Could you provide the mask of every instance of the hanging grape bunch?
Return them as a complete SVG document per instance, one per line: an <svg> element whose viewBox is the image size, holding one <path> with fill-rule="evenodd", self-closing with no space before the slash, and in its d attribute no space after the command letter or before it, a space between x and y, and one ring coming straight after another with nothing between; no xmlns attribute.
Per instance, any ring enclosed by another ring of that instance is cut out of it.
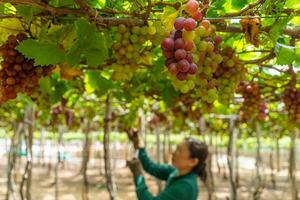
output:
<svg viewBox="0 0 300 200"><path fill-rule="evenodd" d="M222 103L227 104L231 101L230 100L234 98L234 93L237 87L241 81L245 78L245 74L247 73L247 69L237 56L232 48L228 47L227 47L222 50L221 54L223 58L223 60L220 66L214 74L214 78L218 80L218 100Z"/></svg>
<svg viewBox="0 0 300 200"><path fill-rule="evenodd" d="M285 105L285 109L286 109L288 113L289 119L292 123L299 124L300 124L300 90L295 88L289 87L285 89L283 96L283 100Z"/></svg>
<svg viewBox="0 0 300 200"><path fill-rule="evenodd" d="M138 26L128 27L123 24L118 26L114 44L113 43L112 49L115 57L117 61L111 65L114 71L112 78L116 80L122 81L131 80L134 73L142 64L147 65L151 64L152 60L151 52L152 48L151 49L151 44L157 42L159 35L155 26L153 24L146 26Z"/></svg>
<svg viewBox="0 0 300 200"><path fill-rule="evenodd" d="M22 33L17 34L19 35L10 35L7 40L0 48L0 54L3 58L3 61L1 62L0 77L0 102L3 103L16 98L18 93L22 93L32 97L32 98L36 98L38 94L39 80L40 78L49 74L52 70L54 66L34 66L34 60L29 59L25 58L22 54L18 52L15 48L21 41L28 39L26 35Z"/></svg>
<svg viewBox="0 0 300 200"><path fill-rule="evenodd" d="M237 90L237 92L242 94L244 100L242 105L240 109L240 117L243 122L248 122L253 119L257 118L257 119L262 121L266 119L267 117L267 107L265 102L261 97L259 85L255 82L245 83L247 82L242 82L239 86Z"/></svg>
<svg viewBox="0 0 300 200"><path fill-rule="evenodd" d="M195 35L194 31L197 25L197 21L202 21L202 15L198 8L199 6L198 2L194 0L190 0L186 5L186 9L187 13L192 17L190 18L179 17L175 20L174 27L174 31L166 38L162 41L161 46L163 54L166 59L165 65L168 69L170 73L177 77L178 80L183 81L188 79L188 75L195 75L198 69L196 64L194 63L192 51L194 49L195 45L193 41ZM191 87L186 89L192 89Z"/></svg>

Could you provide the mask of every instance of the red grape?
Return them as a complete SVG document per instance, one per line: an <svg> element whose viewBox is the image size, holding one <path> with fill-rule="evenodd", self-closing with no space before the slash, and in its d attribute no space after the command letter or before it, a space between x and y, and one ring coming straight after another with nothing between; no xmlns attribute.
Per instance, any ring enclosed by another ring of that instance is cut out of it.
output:
<svg viewBox="0 0 300 200"><path fill-rule="evenodd" d="M195 29L196 27L196 21L194 19L190 18L189 18L185 20L183 26L186 31L191 31Z"/></svg>
<svg viewBox="0 0 300 200"><path fill-rule="evenodd" d="M195 45L193 41L186 41L184 47L185 50L188 51L192 51Z"/></svg>
<svg viewBox="0 0 300 200"><path fill-rule="evenodd" d="M177 80L183 81L187 79L187 73L180 72L175 76L179 79Z"/></svg>
<svg viewBox="0 0 300 200"><path fill-rule="evenodd" d="M195 0L189 0L186 5L186 11L190 14L192 14L198 11L199 5L199 3Z"/></svg>
<svg viewBox="0 0 300 200"><path fill-rule="evenodd" d="M183 34L181 30L177 30L174 34L174 40L178 40L176 39L182 38L182 34Z"/></svg>
<svg viewBox="0 0 300 200"><path fill-rule="evenodd" d="M187 72L188 71L190 66L189 62L185 59L181 60L177 63L178 70L181 72Z"/></svg>
<svg viewBox="0 0 300 200"><path fill-rule="evenodd" d="M178 73L177 64L175 63L171 63L168 67L169 72L174 75L176 75Z"/></svg>
<svg viewBox="0 0 300 200"><path fill-rule="evenodd" d="M196 64L192 63L189 68L188 73L193 75L197 73L198 68Z"/></svg>
<svg viewBox="0 0 300 200"><path fill-rule="evenodd" d="M199 22L203 19L203 16L201 12L199 11L197 12L195 12L192 16L193 19Z"/></svg>
<svg viewBox="0 0 300 200"><path fill-rule="evenodd" d="M181 38L180 38L176 40L175 43L175 48L178 49L184 49L185 45L185 41Z"/></svg>
<svg viewBox="0 0 300 200"><path fill-rule="evenodd" d="M188 53L185 59L190 63L194 62L193 61L193 55L190 53Z"/></svg>
<svg viewBox="0 0 300 200"><path fill-rule="evenodd" d="M200 24L207 29L209 29L210 23L208 20L202 20Z"/></svg>
<svg viewBox="0 0 300 200"><path fill-rule="evenodd" d="M175 63L176 61L176 59L174 58L170 58L165 61L165 66L168 67L171 63Z"/></svg>
<svg viewBox="0 0 300 200"><path fill-rule="evenodd" d="M183 29L185 20L187 20L183 17L180 17L176 19L174 25L174 26L176 30L180 30Z"/></svg>
<svg viewBox="0 0 300 200"><path fill-rule="evenodd" d="M219 36L215 36L214 41L215 45L218 45L222 42L222 38Z"/></svg>
<svg viewBox="0 0 300 200"><path fill-rule="evenodd" d="M174 52L169 50L163 50L163 54L166 58L170 58L174 57Z"/></svg>
<svg viewBox="0 0 300 200"><path fill-rule="evenodd" d="M184 59L187 55L186 51L183 49L180 49L176 50L175 54L175 58L178 60L180 60Z"/></svg>
<svg viewBox="0 0 300 200"><path fill-rule="evenodd" d="M169 50L173 50L174 46L174 40L170 38L166 38L162 41L161 46L164 50L165 49Z"/></svg>

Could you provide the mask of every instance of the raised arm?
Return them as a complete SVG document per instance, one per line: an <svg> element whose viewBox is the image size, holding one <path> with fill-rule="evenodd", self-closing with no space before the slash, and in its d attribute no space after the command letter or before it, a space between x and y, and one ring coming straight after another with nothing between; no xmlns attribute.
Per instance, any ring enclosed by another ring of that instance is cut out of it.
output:
<svg viewBox="0 0 300 200"><path fill-rule="evenodd" d="M139 150L138 157L141 162L142 165L144 170L148 173L157 178L163 180L167 180L170 174L175 171L175 168L169 165L163 164L159 164L155 163L152 161L151 160L147 154L146 150L144 148L140 148Z"/></svg>

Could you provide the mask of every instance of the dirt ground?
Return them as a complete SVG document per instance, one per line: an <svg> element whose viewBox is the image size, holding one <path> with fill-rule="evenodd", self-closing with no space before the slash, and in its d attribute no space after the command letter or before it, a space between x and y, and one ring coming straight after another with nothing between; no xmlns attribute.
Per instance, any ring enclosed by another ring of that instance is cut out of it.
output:
<svg viewBox="0 0 300 200"><path fill-rule="evenodd" d="M64 167L62 165L59 170L59 200L82 200L82 175L79 173L80 169L80 165L67 162ZM50 169L47 164L44 166L34 162L33 173L32 200L55 200L54 174L54 164ZM261 196L263 200L286 200L291 199L289 190L288 173L286 168L276 174L276 189L272 189L272 185L270 179L269 171L266 168L265 173L265 187ZM133 181L128 169L121 163L114 172L114 178L117 188L117 200L136 200L134 189ZM88 170L89 188L89 200L109 200L108 193L106 192L104 176L100 175L100 171L99 167L90 165ZM238 199L245 200L252 199L251 193L253 191L255 172L254 170L248 170L241 167L240 172L240 186L238 189ZM219 175L214 168L214 179L216 187L213 199L218 200L224 200L228 198L230 193L229 180L225 180L222 175ZM6 187L6 158L2 157L0 164L0 200L5 199ZM147 184L153 194L155 194L157 190L157 184L156 180L149 176L147 176ZM202 182L200 185L200 194L199 199L203 200L207 198L207 191ZM15 177L17 177L17 186L21 178L20 174ZM17 189L17 197L18 195L18 187ZM242 162L240 165L243 166Z"/></svg>

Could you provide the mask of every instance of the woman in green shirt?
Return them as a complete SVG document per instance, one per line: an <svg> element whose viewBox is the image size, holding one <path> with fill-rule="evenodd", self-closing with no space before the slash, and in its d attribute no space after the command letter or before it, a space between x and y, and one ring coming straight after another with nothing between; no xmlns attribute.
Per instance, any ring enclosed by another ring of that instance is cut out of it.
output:
<svg viewBox="0 0 300 200"><path fill-rule="evenodd" d="M197 200L199 189L197 178L198 176L202 181L206 180L205 162L208 155L208 149L207 145L193 138L188 138L186 139L178 145L172 157L172 165L157 164L151 161L148 156L143 144L138 138L136 131L135 134L129 134L129 137L133 142L135 149L138 150L138 158L128 162L128 166L133 174L136 187L136 191L138 200ZM156 196L154 196L149 192L142 174L142 167L146 172L159 179L166 181L166 187L161 193Z"/></svg>

